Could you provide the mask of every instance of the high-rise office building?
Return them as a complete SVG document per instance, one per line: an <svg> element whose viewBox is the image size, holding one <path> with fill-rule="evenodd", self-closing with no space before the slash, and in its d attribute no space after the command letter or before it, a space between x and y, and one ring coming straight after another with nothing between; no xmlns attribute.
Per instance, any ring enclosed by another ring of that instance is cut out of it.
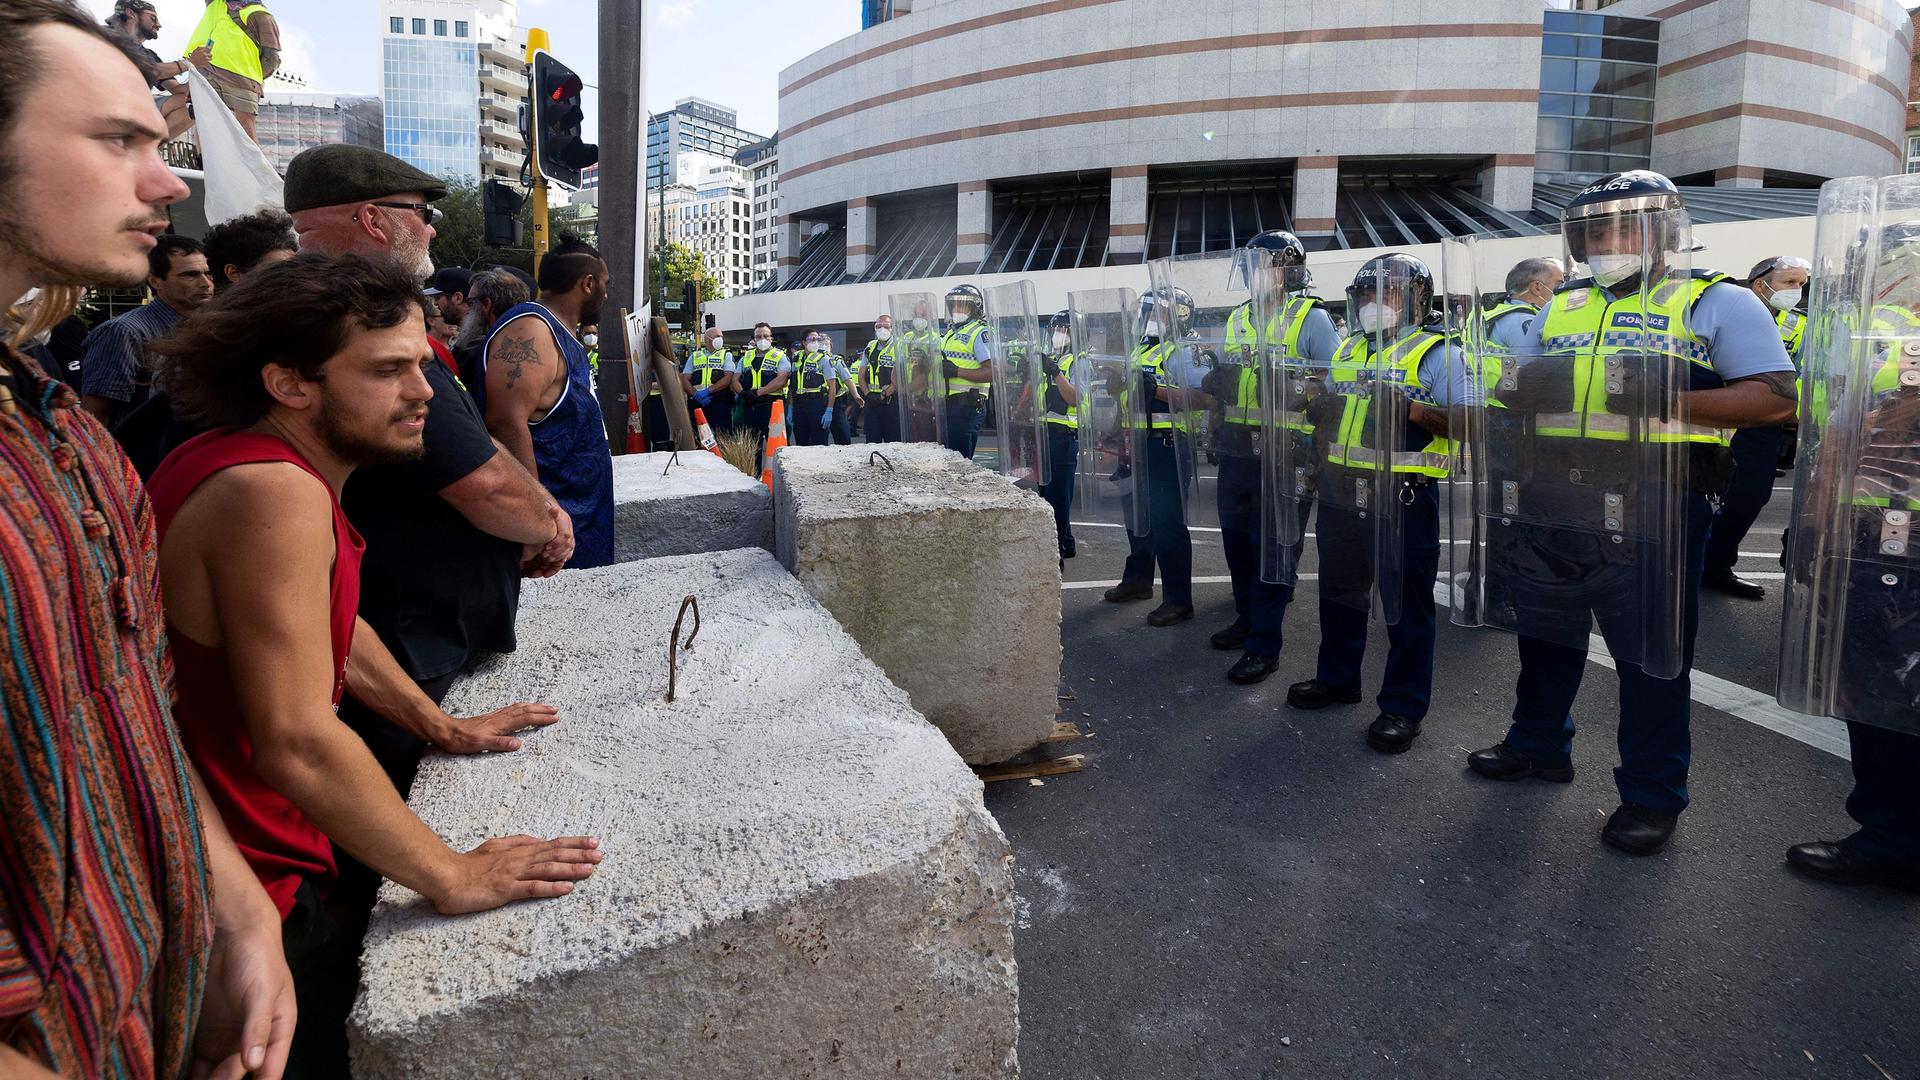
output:
<svg viewBox="0 0 1920 1080"><path fill-rule="evenodd" d="M698 152L679 155L673 170L686 181L654 189L647 201L649 243L680 243L701 256L711 277L725 288L727 295L737 295L755 286L751 264L752 217L748 192L750 170L732 159Z"/></svg>
<svg viewBox="0 0 1920 1080"><path fill-rule="evenodd" d="M382 102L379 97L284 89L269 80L261 100L256 125L259 146L275 169L284 173L293 156L313 146L341 144L379 148L384 145Z"/></svg>
<svg viewBox="0 0 1920 1080"><path fill-rule="evenodd" d="M779 175L779 137L777 131L773 137L745 146L735 156L735 162L747 170L751 198L750 259L749 288L757 288L773 275L777 266L778 220L780 214Z"/></svg>
<svg viewBox="0 0 1920 1080"><path fill-rule="evenodd" d="M696 153L732 158L744 147L765 137L738 128L736 111L697 97L680 99L672 110L650 115L647 131L647 187L689 183L695 178L679 175L675 164L683 154Z"/></svg>
<svg viewBox="0 0 1920 1080"><path fill-rule="evenodd" d="M382 0L379 17L383 48L383 96L386 150L431 174L464 179L517 179L526 158L517 118L528 87L523 70L525 34L516 27L516 0Z"/></svg>

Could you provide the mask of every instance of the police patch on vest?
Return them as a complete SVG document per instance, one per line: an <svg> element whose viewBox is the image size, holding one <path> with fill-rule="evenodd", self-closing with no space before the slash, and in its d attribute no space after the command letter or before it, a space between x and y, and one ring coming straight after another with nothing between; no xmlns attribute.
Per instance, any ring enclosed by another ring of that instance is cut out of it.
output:
<svg viewBox="0 0 1920 1080"><path fill-rule="evenodd" d="M1561 305L1563 311L1578 310L1586 304L1591 297L1591 290L1587 288L1579 288L1561 294L1563 301Z"/></svg>
<svg viewBox="0 0 1920 1080"><path fill-rule="evenodd" d="M1641 312L1628 311L1620 311L1612 314L1611 325L1616 327L1643 328L1643 316ZM1651 313L1644 316L1646 329L1666 331L1670 325L1669 316Z"/></svg>

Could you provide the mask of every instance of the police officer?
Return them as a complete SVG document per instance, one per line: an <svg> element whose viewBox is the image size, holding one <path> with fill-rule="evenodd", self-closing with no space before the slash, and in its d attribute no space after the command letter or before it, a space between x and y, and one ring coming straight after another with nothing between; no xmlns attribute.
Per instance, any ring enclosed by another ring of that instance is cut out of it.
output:
<svg viewBox="0 0 1920 1080"><path fill-rule="evenodd" d="M1504 349L1509 351L1522 343L1527 326L1565 280L1565 270L1559 258L1538 257L1521 260L1509 271L1505 281L1505 299L1481 312L1482 336Z"/></svg>
<svg viewBox="0 0 1920 1080"><path fill-rule="evenodd" d="M1076 546L1070 525L1079 447L1079 430L1082 414L1082 396L1076 381L1081 361L1072 346L1070 312L1063 310L1054 314L1049 323L1049 347L1043 352L1040 365L1043 382L1043 418L1046 430L1049 479L1037 489L1054 510L1060 561L1076 556Z"/></svg>
<svg viewBox="0 0 1920 1080"><path fill-rule="evenodd" d="M1131 354L1131 368L1145 406L1140 416L1123 418L1134 470L1145 470L1148 530L1143 534L1128 530L1129 548L1120 583L1104 591L1104 601L1118 603L1152 598L1156 562L1162 581L1162 603L1147 615L1149 626L1170 626L1192 619L1192 545L1183 507L1183 471L1191 468L1193 451L1189 436L1176 425L1171 399L1182 390L1183 374L1199 367L1176 340L1166 340L1180 326L1192 325L1193 300L1185 291L1175 288L1141 297L1138 321L1142 333ZM1134 515L1129 496L1125 513L1129 519Z"/></svg>
<svg viewBox="0 0 1920 1080"><path fill-rule="evenodd" d="M1258 363L1218 368L1222 375L1232 371L1236 385L1221 388L1213 395L1221 404L1221 421L1214 430L1218 469L1216 496L1224 552L1231 578L1236 617L1231 625L1210 635L1212 648L1244 651L1227 672L1227 679L1242 686L1261 682L1277 668L1285 611L1293 596L1293 584L1264 580L1260 544L1262 532L1263 481L1253 428L1265 422L1259 379L1262 368ZM1248 244L1249 257L1243 264L1250 289L1267 294L1251 299L1229 315L1223 340L1228 351L1268 349L1267 362L1280 365L1273 374L1291 380L1303 399L1309 385L1320 388L1340 342L1325 302L1305 291L1312 285L1304 245L1291 233L1275 230L1256 235ZM1300 464L1310 460L1312 427L1288 402L1293 415L1273 418L1269 437L1291 441L1282 458ZM1297 565L1298 544L1287 555L1287 566ZM1301 528L1310 515L1310 502L1302 505ZM1267 327L1259 327L1260 312L1269 312Z"/></svg>
<svg viewBox="0 0 1920 1080"><path fill-rule="evenodd" d="M1761 600L1766 592L1761 584L1735 575L1739 546L1770 499L1787 429L1781 426L1741 428L1730 441L1736 473L1715 514L1706 552L1702 586L1740 599ZM1791 256L1775 256L1753 267L1747 286L1769 307L1789 358L1798 368L1798 355L1806 320L1798 310L1812 267L1806 260Z"/></svg>
<svg viewBox="0 0 1920 1080"><path fill-rule="evenodd" d="M974 457L979 435L986 418L992 371L991 355L983 296L977 287L962 283L949 290L945 298L949 329L942 342L942 362L946 388L945 414L946 446L970 460Z"/></svg>
<svg viewBox="0 0 1920 1080"><path fill-rule="evenodd" d="M1450 468L1449 408L1467 398L1468 382L1464 355L1434 310L1435 279L1426 264L1411 255L1393 253L1372 258L1360 268L1346 293L1357 331L1342 342L1329 364L1327 390L1308 406L1319 462L1314 486L1320 503L1317 536L1321 578L1319 611L1321 638L1315 677L1289 687L1288 703L1307 710L1358 701L1373 594L1389 613L1389 650L1377 703L1380 713L1367 730L1368 746L1385 753L1405 752L1416 739L1430 704L1437 619L1433 591L1439 556L1439 487Z"/></svg>
<svg viewBox="0 0 1920 1080"><path fill-rule="evenodd" d="M858 421L863 403L860 390L851 368L845 356L836 353L832 355L835 384L835 399L837 403L831 408L829 427L834 445L851 445L853 425Z"/></svg>
<svg viewBox="0 0 1920 1080"><path fill-rule="evenodd" d="M1622 801L1601 832L1604 843L1631 854L1651 854L1663 848L1688 800L1690 670L1702 559L1709 519L1708 496L1726 483L1723 429L1778 423L1793 415L1794 375L1767 310L1752 293L1720 274L1683 272L1685 253L1693 249L1681 195L1665 176L1639 169L1602 178L1579 192L1564 210L1562 227L1571 261L1586 266L1590 275L1565 283L1527 328L1511 384L1503 375L1499 393L1527 465L1510 494L1517 512L1545 506L1607 524L1583 534L1566 527L1532 526L1517 534L1513 576L1520 666L1512 724L1501 743L1468 755L1470 770L1488 779L1571 781L1574 724L1570 710L1586 668L1588 627L1596 620L1614 656L1620 686L1616 783ZM1635 584L1671 561L1685 566L1668 600L1679 627L1672 657L1662 655L1656 628L1666 616ZM1626 501L1682 507L1683 536L1627 538L1615 521L1635 521L1642 510ZM1650 460L1685 463L1691 491L1671 492L1645 471ZM1656 657L1678 669L1675 678L1655 677L1645 662ZM1672 410L1638 404L1671 393ZM1684 385L1647 386L1678 370Z"/></svg>
<svg viewBox="0 0 1920 1080"><path fill-rule="evenodd" d="M892 316L883 314L875 319L873 338L867 343L855 368L855 378L860 387L864 406L862 411L867 443L895 442L900 438L900 420L894 384L896 366Z"/></svg>
<svg viewBox="0 0 1920 1080"><path fill-rule="evenodd" d="M736 381L743 407L743 417L749 429L758 436L763 447L768 434L773 404L783 393L790 380L793 367L785 351L774 346L772 329L768 323L755 323L751 348L742 354L738 362L738 377Z"/></svg>
<svg viewBox="0 0 1920 1080"><path fill-rule="evenodd" d="M834 357L826 348L824 337L817 331L808 331L803 349L792 361L792 379L788 386L794 444L804 446L828 445L830 439L829 427L837 392Z"/></svg>
<svg viewBox="0 0 1920 1080"><path fill-rule="evenodd" d="M681 371L681 383L691 409L700 408L715 434L730 433L733 428L733 412L735 397L739 387L739 365L726 349L723 330L711 326L706 332L703 347L690 354Z"/></svg>

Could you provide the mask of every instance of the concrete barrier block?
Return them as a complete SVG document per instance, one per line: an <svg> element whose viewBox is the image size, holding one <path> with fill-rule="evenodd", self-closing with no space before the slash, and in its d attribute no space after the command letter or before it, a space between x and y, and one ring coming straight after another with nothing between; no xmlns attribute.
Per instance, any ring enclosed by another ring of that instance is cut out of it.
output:
<svg viewBox="0 0 1920 1080"><path fill-rule="evenodd" d="M522 600L518 652L491 662L455 685L445 704L466 713L525 699L559 704L561 723L529 735L518 753L464 758L429 756L412 791L411 807L459 850L501 833L599 836L606 860L572 895L454 919L437 916L412 892L388 882L372 920L350 1032L358 1078L568 1077L727 1080L748 1077L1017 1077L1017 998L1009 844L983 804L979 781L829 615L765 551L733 551L622 564L528 583ZM666 704L668 631L684 594L700 597L701 629L678 661L676 702Z"/></svg>
<svg viewBox="0 0 1920 1080"><path fill-rule="evenodd" d="M876 462L867 446L786 448L777 455L774 472L777 550L781 560L971 764L1001 761L1037 746L1051 734L1056 710L1061 649L1058 548L1051 508L1042 499L948 450L927 444L885 444L878 448L892 467Z"/></svg>
<svg viewBox="0 0 1920 1080"><path fill-rule="evenodd" d="M773 548L773 527L770 495L765 486L707 451L682 451L671 468L665 468L671 455L660 453L623 455L614 457L615 562L752 547Z"/></svg>

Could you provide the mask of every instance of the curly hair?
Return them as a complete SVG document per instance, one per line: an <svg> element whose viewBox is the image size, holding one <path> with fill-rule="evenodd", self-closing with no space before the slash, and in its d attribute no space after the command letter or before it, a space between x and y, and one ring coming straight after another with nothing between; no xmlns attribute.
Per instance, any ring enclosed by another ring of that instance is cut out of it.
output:
<svg viewBox="0 0 1920 1080"><path fill-rule="evenodd" d="M297 252L298 244L291 217L275 209L263 209L254 213L230 219L213 226L205 235L203 243L216 288L224 288L230 284L224 268L230 263L243 273L251 270L268 254L275 251Z"/></svg>
<svg viewBox="0 0 1920 1080"><path fill-rule="evenodd" d="M273 404L260 377L268 364L291 368L310 381L321 379L324 365L344 347L354 329L384 329L418 317L424 298L412 274L386 260L371 260L360 256L307 253L252 272L219 293L172 332L150 344L149 355L157 358L158 378L170 395L177 414L206 426L253 423Z"/></svg>

